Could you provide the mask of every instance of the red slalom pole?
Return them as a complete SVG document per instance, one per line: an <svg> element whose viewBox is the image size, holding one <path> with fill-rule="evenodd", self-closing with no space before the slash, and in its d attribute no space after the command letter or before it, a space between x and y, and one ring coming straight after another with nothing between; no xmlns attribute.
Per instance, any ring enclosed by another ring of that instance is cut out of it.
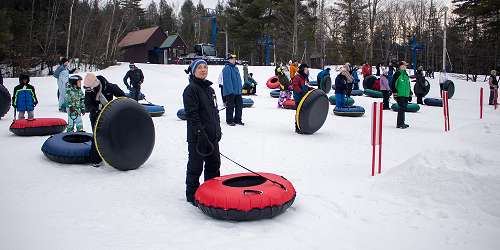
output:
<svg viewBox="0 0 500 250"><path fill-rule="evenodd" d="M376 136L376 114L377 110L376 108L376 104L375 102L373 103L372 112L373 116L372 121L373 122L372 129L372 176L374 176L375 172L375 154Z"/></svg>
<svg viewBox="0 0 500 250"><path fill-rule="evenodd" d="M446 104L445 91L442 91L441 96L442 96L443 104L443 112L444 118L445 132L447 131L447 127L446 114Z"/></svg>
<svg viewBox="0 0 500 250"><path fill-rule="evenodd" d="M480 119L484 118L483 117L483 87L481 87L480 90Z"/></svg>
<svg viewBox="0 0 500 250"><path fill-rule="evenodd" d="M449 132L451 128L450 123L449 107L449 104L448 91L445 92L446 98L446 110L447 126Z"/></svg>
<svg viewBox="0 0 500 250"><path fill-rule="evenodd" d="M495 89L494 92L494 107L495 111L497 108L497 104L498 100L497 102L498 94L498 89Z"/></svg>
<svg viewBox="0 0 500 250"><path fill-rule="evenodd" d="M378 174L381 174L381 168L382 150L382 129L383 111L383 103L379 103L380 120L379 121L379 155L378 170Z"/></svg>

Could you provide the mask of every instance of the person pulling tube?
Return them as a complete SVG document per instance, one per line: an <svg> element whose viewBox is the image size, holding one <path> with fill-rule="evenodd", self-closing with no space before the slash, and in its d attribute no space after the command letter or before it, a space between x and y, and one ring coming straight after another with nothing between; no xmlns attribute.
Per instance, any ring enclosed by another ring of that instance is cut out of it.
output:
<svg viewBox="0 0 500 250"><path fill-rule="evenodd" d="M221 130L219 113L215 91L211 86L213 83L206 79L208 74L208 66L206 61L200 59L192 62L186 71L189 75L189 83L184 90L183 95L183 102L187 120L186 124L187 128L188 158L186 177L186 200L196 207L195 196L196 191L200 185L199 178L204 171L204 181L220 176L220 167L221 163L219 149L219 143L222 135Z"/></svg>

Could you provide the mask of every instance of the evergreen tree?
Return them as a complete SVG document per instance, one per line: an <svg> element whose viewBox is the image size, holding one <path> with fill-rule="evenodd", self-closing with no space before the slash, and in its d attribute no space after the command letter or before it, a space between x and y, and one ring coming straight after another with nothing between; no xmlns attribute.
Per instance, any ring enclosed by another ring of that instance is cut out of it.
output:
<svg viewBox="0 0 500 250"><path fill-rule="evenodd" d="M195 29L194 25L195 21L195 8L192 1L190 0L185 0L181 8L180 16L181 20L181 35L184 40L189 48L193 47L195 43Z"/></svg>

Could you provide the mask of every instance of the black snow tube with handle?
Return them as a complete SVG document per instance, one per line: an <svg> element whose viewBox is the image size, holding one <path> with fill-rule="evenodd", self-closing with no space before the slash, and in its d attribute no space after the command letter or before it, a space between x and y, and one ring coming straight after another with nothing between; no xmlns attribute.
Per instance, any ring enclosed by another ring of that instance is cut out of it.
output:
<svg viewBox="0 0 500 250"><path fill-rule="evenodd" d="M324 77L321 80L319 87L319 89L323 90L325 93L329 93L330 92L332 88L332 84L331 77L328 75Z"/></svg>
<svg viewBox="0 0 500 250"><path fill-rule="evenodd" d="M426 79L425 82L425 86L423 87L418 84L415 84L414 87L414 91L415 95L424 97L429 93L430 89L430 84Z"/></svg>
<svg viewBox="0 0 500 250"><path fill-rule="evenodd" d="M1 118L7 114L10 108L11 104L11 96L9 92L4 86L0 84L0 118Z"/></svg>
<svg viewBox="0 0 500 250"><path fill-rule="evenodd" d="M366 77L365 77L363 81L363 87L365 90L368 89L372 89L376 79L377 79L377 77L373 75L371 75Z"/></svg>
<svg viewBox="0 0 500 250"><path fill-rule="evenodd" d="M448 91L448 99L451 99L453 96L455 91L455 87L453 81L449 80L446 80L444 83L440 84L441 90Z"/></svg>
<svg viewBox="0 0 500 250"><path fill-rule="evenodd" d="M329 101L327 95L323 91L319 89L308 91L299 103L297 107L295 121L298 128L301 133L306 134L312 134L321 128L326 120L328 113L329 105Z"/></svg>
<svg viewBox="0 0 500 250"><path fill-rule="evenodd" d="M155 131L154 124L150 115L140 104L133 100L125 97L120 97L108 103L100 113L95 126L94 133L95 146L102 159L108 164L116 169L124 171L137 169L146 162L153 150L155 142Z"/></svg>

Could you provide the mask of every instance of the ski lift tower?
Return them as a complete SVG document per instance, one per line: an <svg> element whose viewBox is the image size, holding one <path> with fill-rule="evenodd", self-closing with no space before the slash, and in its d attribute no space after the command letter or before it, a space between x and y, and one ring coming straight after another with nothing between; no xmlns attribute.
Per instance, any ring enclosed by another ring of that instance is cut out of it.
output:
<svg viewBox="0 0 500 250"><path fill-rule="evenodd" d="M270 60L271 45L272 46L273 46L273 42L271 36L267 34L264 34L264 36L262 38L258 40L258 44L264 46L265 50L265 66L267 66L271 65Z"/></svg>
<svg viewBox="0 0 500 250"><path fill-rule="evenodd" d="M215 9L206 8L206 12L204 16L200 17L203 19L207 19L210 21L211 25L211 43L214 47L216 46L217 36L217 26L216 13Z"/></svg>
<svg viewBox="0 0 500 250"><path fill-rule="evenodd" d="M418 44L416 41L416 35L413 35L411 39L412 58L412 61L414 73L416 72L417 66L417 52L418 50L422 50L424 48L422 44Z"/></svg>

